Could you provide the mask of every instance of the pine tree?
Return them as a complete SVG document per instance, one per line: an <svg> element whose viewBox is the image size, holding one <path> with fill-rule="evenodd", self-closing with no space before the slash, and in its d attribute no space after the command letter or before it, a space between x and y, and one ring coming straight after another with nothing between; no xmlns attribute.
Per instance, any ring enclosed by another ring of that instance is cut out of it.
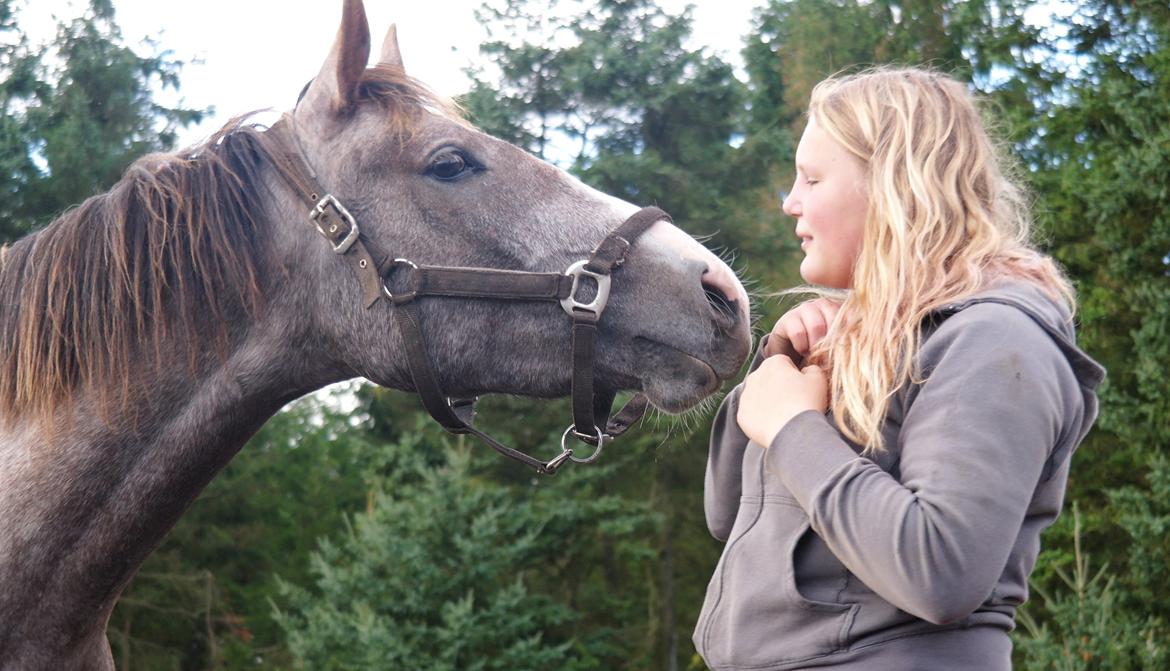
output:
<svg viewBox="0 0 1170 671"><path fill-rule="evenodd" d="M165 55L141 55L125 44L110 0L92 0L83 15L59 26L56 38L42 54L22 33L10 0L0 2L0 33L12 33L0 49L0 103L5 114L0 126L0 190L7 202L0 216L0 236L9 239L42 226L68 207L110 187L132 160L146 153L172 148L178 128L200 121L205 111L159 105L153 97L162 88L178 88L182 62Z"/></svg>
<svg viewBox="0 0 1170 671"><path fill-rule="evenodd" d="M563 472L554 479L531 480L510 486L484 475L499 459L466 439L446 437L423 416L416 428L400 432L398 441L371 450L379 466L368 510L348 518L343 531L322 542L312 559L313 585L286 583L278 600L277 620L285 630L291 650L305 668L347 670L405 668L445 671L481 670L622 669L635 657L637 638L627 633L641 626L643 612L629 595L638 593L639 572L629 573L630 560L647 559L656 518L645 507L604 491L615 466ZM603 620L603 626L586 626L586 618Z"/></svg>

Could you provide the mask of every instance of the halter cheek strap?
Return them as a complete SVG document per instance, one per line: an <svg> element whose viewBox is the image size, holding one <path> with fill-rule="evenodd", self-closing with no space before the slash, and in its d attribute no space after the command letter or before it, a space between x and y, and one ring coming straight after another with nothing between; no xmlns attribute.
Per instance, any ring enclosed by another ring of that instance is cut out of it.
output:
<svg viewBox="0 0 1170 671"><path fill-rule="evenodd" d="M671 218L659 208L649 207L638 211L602 240L586 259L574 263L563 273L542 273L466 267L420 266L382 251L362 233L353 215L332 195L324 191L303 155L289 121L281 120L268 131L277 145L273 153L278 170L304 203L310 207L309 219L337 253L351 265L360 280L366 309L383 297L393 302L395 319L402 335L413 384L429 414L450 433L475 435L500 453L548 475L568 461L591 463L599 457L606 442L620 435L641 418L649 405L642 393L635 394L615 416L609 417L615 393L595 390L594 367L598 323L607 304L613 272L622 265L633 243L654 223ZM558 302L572 320L572 400L573 422L561 437L561 454L546 462L504 445L474 426L475 399L451 399L443 393L434 363L426 349L417 299L423 296L496 300ZM589 456L579 457L569 445L569 435L592 447ZM577 299L586 280L597 287L589 302Z"/></svg>

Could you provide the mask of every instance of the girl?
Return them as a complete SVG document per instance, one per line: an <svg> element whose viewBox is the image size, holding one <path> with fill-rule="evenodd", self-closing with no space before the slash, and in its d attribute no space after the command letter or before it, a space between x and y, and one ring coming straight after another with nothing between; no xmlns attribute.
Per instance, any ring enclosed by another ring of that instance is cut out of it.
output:
<svg viewBox="0 0 1170 671"><path fill-rule="evenodd" d="M1010 670L1010 632L1039 550L1040 531L1055 521L1062 504L1071 455L1097 416L1096 389L1105 372L1074 345L1072 289L1053 262L1030 246L1028 214L1020 190L1006 177L974 103L964 85L941 74L915 69L884 69L825 80L813 90L806 127L796 153L797 180L784 203L804 252L800 275L823 296L785 313L765 340L748 379L725 400L713 429L705 489L706 518L713 536L728 542L710 584L694 637L696 647L713 669L793 669L811 667L876 670Z"/></svg>

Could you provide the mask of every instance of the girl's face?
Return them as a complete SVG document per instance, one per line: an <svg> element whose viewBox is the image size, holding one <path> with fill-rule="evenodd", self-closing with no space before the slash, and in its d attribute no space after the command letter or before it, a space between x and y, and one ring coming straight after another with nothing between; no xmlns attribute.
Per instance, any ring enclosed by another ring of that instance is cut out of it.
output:
<svg viewBox="0 0 1170 671"><path fill-rule="evenodd" d="M800 267L801 276L807 282L825 287L843 289L851 288L855 263L861 250L868 206L863 163L816 125L815 119L811 117L796 150L796 180L783 205L784 212L798 220L795 230L805 255Z"/></svg>

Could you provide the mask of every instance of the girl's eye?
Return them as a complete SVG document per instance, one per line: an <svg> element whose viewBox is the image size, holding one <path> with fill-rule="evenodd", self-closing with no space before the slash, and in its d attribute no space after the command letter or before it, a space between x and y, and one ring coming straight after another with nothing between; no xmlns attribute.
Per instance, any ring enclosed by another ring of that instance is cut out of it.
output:
<svg viewBox="0 0 1170 671"><path fill-rule="evenodd" d="M819 180L815 180L810 178L805 180L808 185L810 186L814 185L819 182Z"/></svg>
<svg viewBox="0 0 1170 671"><path fill-rule="evenodd" d="M427 170L427 174L441 181L453 181L473 170L474 166L465 154L458 150L451 149L442 151L433 158Z"/></svg>

